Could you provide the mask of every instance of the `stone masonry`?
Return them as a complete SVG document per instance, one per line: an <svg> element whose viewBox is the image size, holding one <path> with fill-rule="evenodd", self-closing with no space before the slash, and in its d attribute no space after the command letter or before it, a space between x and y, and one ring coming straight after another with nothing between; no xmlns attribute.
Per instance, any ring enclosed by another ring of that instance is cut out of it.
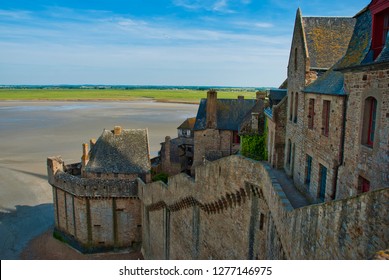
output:
<svg viewBox="0 0 389 280"><path fill-rule="evenodd" d="M388 188L362 194L333 202L311 205L294 209L282 190L276 178L269 174L270 167L265 163L258 162L239 156L231 156L196 167L196 180L183 173L169 178L168 185L158 182L146 185L140 182L139 194L143 204L143 235L142 250L146 259L367 259L377 251L388 246L389 239L388 230L389 222L386 205L389 198ZM224 238L219 238L222 231Z"/></svg>

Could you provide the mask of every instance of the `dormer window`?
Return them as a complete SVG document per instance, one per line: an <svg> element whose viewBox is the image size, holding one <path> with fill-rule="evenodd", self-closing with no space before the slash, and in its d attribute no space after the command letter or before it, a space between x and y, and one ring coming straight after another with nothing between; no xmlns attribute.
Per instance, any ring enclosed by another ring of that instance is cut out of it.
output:
<svg viewBox="0 0 389 280"><path fill-rule="evenodd" d="M372 47L374 54L374 59L376 59L384 48L388 36L389 28L389 8L386 9L373 15L373 26L372 43Z"/></svg>

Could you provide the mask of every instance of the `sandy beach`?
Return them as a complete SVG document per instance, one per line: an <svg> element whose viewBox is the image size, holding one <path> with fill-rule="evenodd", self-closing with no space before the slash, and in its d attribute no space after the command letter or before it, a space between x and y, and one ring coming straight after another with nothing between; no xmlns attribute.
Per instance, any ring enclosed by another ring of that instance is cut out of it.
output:
<svg viewBox="0 0 389 280"><path fill-rule="evenodd" d="M110 254L106 255L83 256L51 237L51 230L54 223L51 186L47 183L46 168L46 160L48 156L61 155L66 163L80 162L82 143L89 142L89 138L98 138L104 128L111 129L116 125L120 125L124 128L148 128L150 149L151 156L155 156L166 135L174 137L177 135L177 128L185 119L196 115L198 105L186 104L160 103L149 101L118 102L0 102L0 259L139 259L139 254L132 252L127 252L114 255Z"/></svg>

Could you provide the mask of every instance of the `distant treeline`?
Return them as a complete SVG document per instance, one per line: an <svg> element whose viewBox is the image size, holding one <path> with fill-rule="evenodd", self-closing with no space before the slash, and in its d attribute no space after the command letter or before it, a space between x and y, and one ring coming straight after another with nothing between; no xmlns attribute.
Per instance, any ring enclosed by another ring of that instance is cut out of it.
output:
<svg viewBox="0 0 389 280"><path fill-rule="evenodd" d="M215 89L219 91L264 91L272 87L237 87L215 86L163 86L141 85L0 85L0 88L7 89L69 89L102 89L100 90L108 89L129 90L150 89L159 90L196 90L203 91L211 89Z"/></svg>

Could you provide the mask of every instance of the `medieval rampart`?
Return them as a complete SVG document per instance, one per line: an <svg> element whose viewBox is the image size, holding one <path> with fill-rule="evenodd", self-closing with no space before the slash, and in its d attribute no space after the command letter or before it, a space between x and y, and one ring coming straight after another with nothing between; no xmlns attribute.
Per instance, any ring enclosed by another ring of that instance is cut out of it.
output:
<svg viewBox="0 0 389 280"><path fill-rule="evenodd" d="M389 189L383 189L366 193L352 198L319 204L293 209L276 178L269 175L267 164L255 161L239 156L231 156L196 167L196 180L184 174L170 177L168 185L158 182L146 185L139 180L139 195L143 205L143 227L142 250L146 259L319 259L366 259L378 250L389 247L389 238L387 230L389 225L388 208Z"/></svg>
<svg viewBox="0 0 389 280"><path fill-rule="evenodd" d="M53 193L55 217L55 230L56 234L76 248L83 252L94 252L134 246L141 243L141 203L138 196L138 191L137 182L126 179L111 179L83 178L71 174L78 174L76 165L71 165L65 166L62 160L54 157L48 159L47 163L48 169L49 183L53 186Z"/></svg>

